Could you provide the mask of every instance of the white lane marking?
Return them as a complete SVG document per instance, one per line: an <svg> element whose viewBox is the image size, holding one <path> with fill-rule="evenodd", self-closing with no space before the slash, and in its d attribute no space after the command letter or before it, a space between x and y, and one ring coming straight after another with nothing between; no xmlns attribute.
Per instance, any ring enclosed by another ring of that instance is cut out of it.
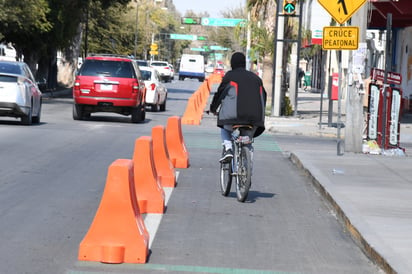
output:
<svg viewBox="0 0 412 274"><path fill-rule="evenodd" d="M146 215L145 213L144 221L145 225L150 237L149 238L149 249L151 249L152 244L161 221L163 214L147 213ZM165 208L167 205L170 197L174 188L172 187L164 187L163 189L165 193ZM176 171L176 182L177 182L179 171Z"/></svg>

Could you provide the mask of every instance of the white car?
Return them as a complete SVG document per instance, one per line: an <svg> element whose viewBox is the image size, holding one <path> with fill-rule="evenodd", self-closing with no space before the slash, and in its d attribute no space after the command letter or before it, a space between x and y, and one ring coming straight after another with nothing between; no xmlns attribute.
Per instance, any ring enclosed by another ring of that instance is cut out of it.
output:
<svg viewBox="0 0 412 274"><path fill-rule="evenodd" d="M23 125L30 125L33 123L40 123L42 100L42 94L36 82L30 69L26 63L13 61L0 61L0 116L20 118Z"/></svg>
<svg viewBox="0 0 412 274"><path fill-rule="evenodd" d="M206 66L205 71L207 73L213 73L214 71L214 65L212 64L210 64Z"/></svg>
<svg viewBox="0 0 412 274"><path fill-rule="evenodd" d="M167 89L161 82L160 76L158 71L154 68L150 67L145 67L141 66L140 68L141 74L145 84L146 88L145 102L147 106L151 106L151 111L158 111L160 108L160 111L165 111L166 109Z"/></svg>
<svg viewBox="0 0 412 274"><path fill-rule="evenodd" d="M174 73L169 65L169 63L165 61L153 61L150 63L150 67L155 68L159 72L161 79L162 80L166 82L171 82L172 78L173 80Z"/></svg>

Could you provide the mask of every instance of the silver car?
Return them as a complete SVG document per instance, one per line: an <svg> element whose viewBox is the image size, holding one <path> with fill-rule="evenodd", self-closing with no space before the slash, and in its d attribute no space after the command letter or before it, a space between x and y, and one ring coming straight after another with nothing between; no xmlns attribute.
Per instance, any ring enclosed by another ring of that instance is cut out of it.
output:
<svg viewBox="0 0 412 274"><path fill-rule="evenodd" d="M20 118L23 125L30 125L33 123L40 123L42 100L42 93L41 93L30 69L27 64L23 62L7 61L0 61L0 116Z"/></svg>

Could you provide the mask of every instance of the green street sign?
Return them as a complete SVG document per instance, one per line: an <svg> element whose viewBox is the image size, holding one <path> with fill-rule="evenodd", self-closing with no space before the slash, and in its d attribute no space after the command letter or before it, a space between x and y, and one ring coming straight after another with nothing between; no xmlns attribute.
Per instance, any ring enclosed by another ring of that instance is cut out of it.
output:
<svg viewBox="0 0 412 274"><path fill-rule="evenodd" d="M229 50L229 48L225 48L221 46L210 46L210 49L213 50Z"/></svg>
<svg viewBox="0 0 412 274"><path fill-rule="evenodd" d="M191 51L200 51L204 52L206 50L202 48L190 48Z"/></svg>
<svg viewBox="0 0 412 274"><path fill-rule="evenodd" d="M243 19L233 18L207 18L202 17L201 20L201 25L206 26L216 26L231 27L235 27L240 24L245 24L243 23L247 20Z"/></svg>
<svg viewBox="0 0 412 274"><path fill-rule="evenodd" d="M197 35L193 35L177 34L170 34L170 39L188 40L197 40Z"/></svg>
<svg viewBox="0 0 412 274"><path fill-rule="evenodd" d="M201 21L199 17L182 17L181 19L181 23L184 24L196 25L200 25L200 21Z"/></svg>

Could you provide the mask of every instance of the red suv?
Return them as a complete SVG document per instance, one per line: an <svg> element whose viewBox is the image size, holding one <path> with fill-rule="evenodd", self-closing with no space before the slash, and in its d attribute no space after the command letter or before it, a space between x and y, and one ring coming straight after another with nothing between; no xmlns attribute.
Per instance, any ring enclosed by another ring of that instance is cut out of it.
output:
<svg viewBox="0 0 412 274"><path fill-rule="evenodd" d="M130 58L125 56L105 55L94 55L87 57L78 72L73 89L73 97L74 101L73 110L73 120L80 120L90 117L91 113L100 112L109 112L121 114L126 116L131 115L131 120L134 124L145 120L145 96L146 88L139 69L135 62Z"/></svg>

